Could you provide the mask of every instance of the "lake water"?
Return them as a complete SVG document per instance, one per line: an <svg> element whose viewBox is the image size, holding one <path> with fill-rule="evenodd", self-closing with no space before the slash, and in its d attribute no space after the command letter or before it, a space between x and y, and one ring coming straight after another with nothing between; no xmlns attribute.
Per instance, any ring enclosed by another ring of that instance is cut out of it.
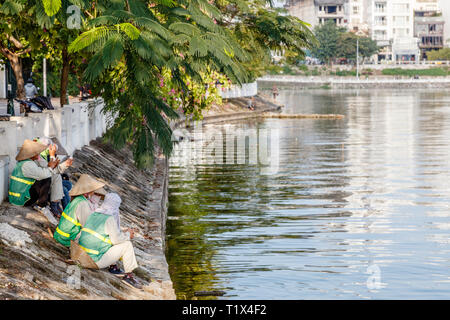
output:
<svg viewBox="0 0 450 320"><path fill-rule="evenodd" d="M247 163L217 163L217 153L193 148L194 142L181 142L171 160L170 174L169 219L167 229L167 258L178 299L192 299L196 291L222 290L226 293L221 299L450 299L450 92L429 90L315 90L310 91L281 91L278 100L286 106L284 113L337 113L346 115L344 120L295 119L267 119L210 125L203 127L204 139L196 142L204 146L209 143L205 137L212 132L221 132L224 138L246 132L259 134L269 132L268 146L276 145L279 155L277 163L271 157L270 174L264 173L267 162Z"/></svg>

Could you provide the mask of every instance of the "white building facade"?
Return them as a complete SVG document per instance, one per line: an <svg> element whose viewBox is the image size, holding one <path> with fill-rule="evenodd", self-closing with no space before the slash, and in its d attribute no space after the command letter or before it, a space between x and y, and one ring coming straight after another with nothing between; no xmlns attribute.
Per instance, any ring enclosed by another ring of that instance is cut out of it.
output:
<svg viewBox="0 0 450 320"><path fill-rule="evenodd" d="M340 0L287 0L286 7L290 13L311 24L313 27L331 19L338 25L347 27L349 31L356 32L361 35L366 35L375 40L380 48L380 53L373 59L379 62L413 63L420 60L424 56L419 46L420 42L427 42L428 38L422 39L415 33L416 21L422 19L417 12L440 12L439 0ZM441 30L444 26L438 26Z"/></svg>

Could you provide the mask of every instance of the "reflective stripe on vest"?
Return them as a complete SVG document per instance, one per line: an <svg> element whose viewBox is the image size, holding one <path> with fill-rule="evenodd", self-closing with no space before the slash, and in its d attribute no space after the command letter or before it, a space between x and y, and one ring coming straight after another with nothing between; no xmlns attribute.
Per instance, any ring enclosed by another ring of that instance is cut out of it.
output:
<svg viewBox="0 0 450 320"><path fill-rule="evenodd" d="M90 255L94 262L98 262L101 258L113 245L109 237L109 235L105 230L105 224L108 219L114 219L113 217L102 213L95 212L90 215L86 222L81 231L81 235L79 239L79 244L85 248L86 248L92 251L86 251Z"/></svg>
<svg viewBox="0 0 450 320"><path fill-rule="evenodd" d="M69 221L73 224L77 226L82 227L82 225L77 221L69 216L64 212L62 213L62 217L63 217Z"/></svg>
<svg viewBox="0 0 450 320"><path fill-rule="evenodd" d="M83 231L87 232L91 234L100 240L111 245L112 245L112 242L108 239L104 237L98 233L88 228L84 228L80 231Z"/></svg>
<svg viewBox="0 0 450 320"><path fill-rule="evenodd" d="M30 185L34 184L34 181L31 181L20 178L19 177L11 176L11 180L12 179L16 181Z"/></svg>
<svg viewBox="0 0 450 320"><path fill-rule="evenodd" d="M93 255L98 255L99 253L99 251L86 248L80 245L79 245L82 249L88 253L95 254Z"/></svg>
<svg viewBox="0 0 450 320"><path fill-rule="evenodd" d="M54 234L54 239L58 242L67 247L70 247L70 240L74 240L80 232L82 227L81 223L77 220L76 216L76 212L78 205L83 202L88 200L83 196L76 196L67 206L62 214L59 222L58 227Z"/></svg>
<svg viewBox="0 0 450 320"><path fill-rule="evenodd" d="M10 177L8 195L9 193L9 202L14 205L23 206L31 197L29 192L32 186L36 180L31 178L25 177L22 171L22 168L25 163L32 160L24 160L18 162L15 167Z"/></svg>
<svg viewBox="0 0 450 320"><path fill-rule="evenodd" d="M56 232L65 237L68 238L70 237L70 234L64 232L59 229L59 227L57 227L56 230Z"/></svg>

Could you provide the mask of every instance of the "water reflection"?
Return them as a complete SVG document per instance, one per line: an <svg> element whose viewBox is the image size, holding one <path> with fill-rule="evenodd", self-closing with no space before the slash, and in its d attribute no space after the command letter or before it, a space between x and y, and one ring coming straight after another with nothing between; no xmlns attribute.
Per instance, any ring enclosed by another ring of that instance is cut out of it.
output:
<svg viewBox="0 0 450 320"><path fill-rule="evenodd" d="M450 128L450 94L435 90L369 91L345 91L318 90L305 92L285 91L279 97L286 104L286 113L345 113L345 120L273 119L209 126L204 130L222 130L224 136L239 129L279 129L280 164L276 175L260 175L260 164L244 165L211 164L211 154L198 154L194 162L186 163L182 153L171 158L168 236L168 259L171 275L179 298L192 298L195 291L224 290L226 299L266 299L447 298L450 287L449 199L450 151L448 147ZM381 285L375 290L367 284L373 266L379 268ZM183 142L178 147L181 151L189 149L193 142Z"/></svg>

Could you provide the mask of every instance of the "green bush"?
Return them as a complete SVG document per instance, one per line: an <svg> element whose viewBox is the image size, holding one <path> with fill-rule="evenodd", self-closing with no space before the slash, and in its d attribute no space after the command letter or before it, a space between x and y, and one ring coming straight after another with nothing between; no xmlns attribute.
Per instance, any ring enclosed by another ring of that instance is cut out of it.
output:
<svg viewBox="0 0 450 320"><path fill-rule="evenodd" d="M60 74L55 72L47 72L47 88L48 94L54 97L59 97L61 88L60 83ZM69 81L67 91L70 96L75 96L79 95L78 81L75 75L69 73ZM43 93L42 89L43 84L42 73L37 73L33 75L35 85L41 88L40 93L41 94Z"/></svg>
<svg viewBox="0 0 450 320"><path fill-rule="evenodd" d="M356 70L352 70L350 71L344 70L340 71L338 68L334 74L337 76L356 76Z"/></svg>
<svg viewBox="0 0 450 320"><path fill-rule="evenodd" d="M315 76L320 76L321 74L317 68L314 68L311 72L312 75Z"/></svg>
<svg viewBox="0 0 450 320"><path fill-rule="evenodd" d="M409 69L393 68L389 68L391 69L386 69L382 70L382 74L384 75L395 76L408 76L412 77L417 75L420 76L445 76L449 75L448 70L441 68L419 69Z"/></svg>
<svg viewBox="0 0 450 320"><path fill-rule="evenodd" d="M299 68L299 70L304 72L308 72L308 67L305 65L301 65L297 67Z"/></svg>

